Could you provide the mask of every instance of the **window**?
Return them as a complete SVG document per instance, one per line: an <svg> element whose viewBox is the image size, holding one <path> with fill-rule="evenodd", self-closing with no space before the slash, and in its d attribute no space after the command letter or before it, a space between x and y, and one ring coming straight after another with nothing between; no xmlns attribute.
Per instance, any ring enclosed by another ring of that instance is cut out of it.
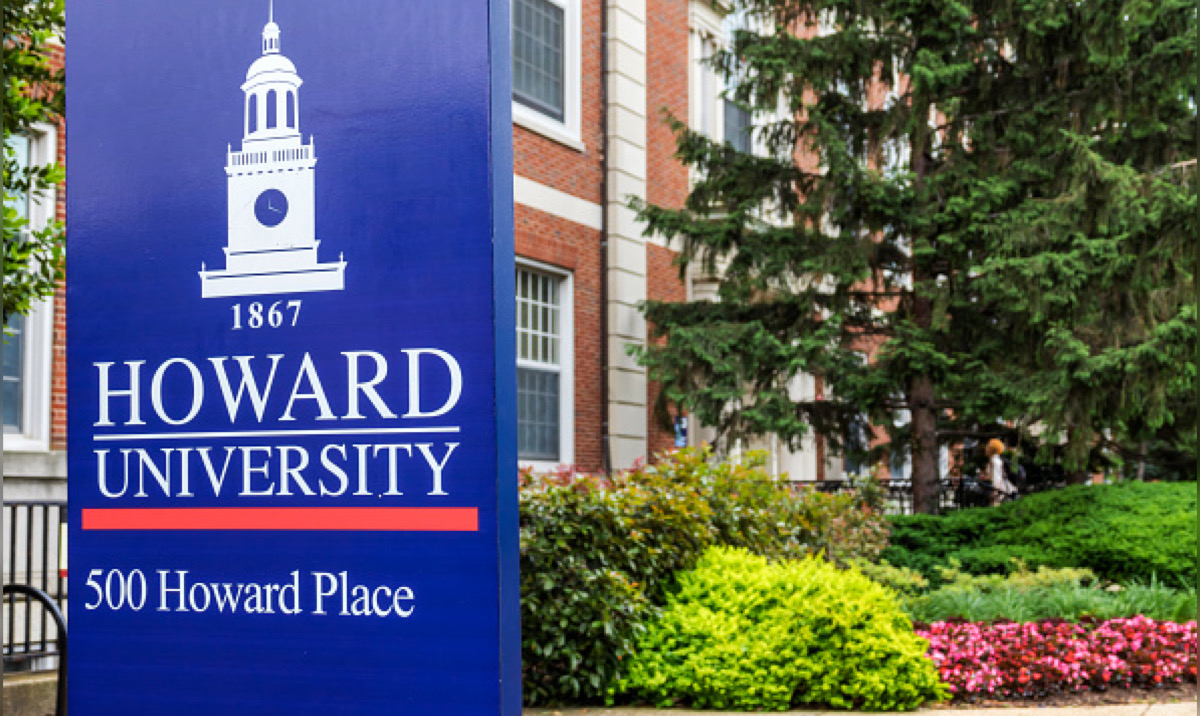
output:
<svg viewBox="0 0 1200 716"><path fill-rule="evenodd" d="M752 117L751 112L732 100L726 99L724 110L724 135L725 141L732 145L735 150L745 153L750 153L753 147L752 136Z"/></svg>
<svg viewBox="0 0 1200 716"><path fill-rule="evenodd" d="M579 123L580 85L580 23L579 0L514 0L512 8L512 49L513 111L514 121L536 132L581 149Z"/></svg>
<svg viewBox="0 0 1200 716"><path fill-rule="evenodd" d="M718 48L711 29L708 31L694 31L692 35L692 60L691 64L692 78L692 128L711 138L717 136L715 118L718 114L718 89L722 81L712 66L707 61L714 56ZM693 23L701 22L693 17Z"/></svg>
<svg viewBox="0 0 1200 716"><path fill-rule="evenodd" d="M721 136L721 121L723 102L721 93L725 83L710 61L725 44L726 29L723 23L723 8L706 0L689 0L689 74L690 84L689 103L691 128L719 142Z"/></svg>
<svg viewBox="0 0 1200 716"><path fill-rule="evenodd" d="M890 471L891 479L898 480L910 480L912 472L911 449L911 444L908 449L897 449L890 452ZM907 409L901 409L896 412L893 423L896 427L903 429L911 424L911 412Z"/></svg>
<svg viewBox="0 0 1200 716"><path fill-rule="evenodd" d="M290 128L296 128L296 118L295 95L293 91L288 91L286 97L286 112L287 126Z"/></svg>
<svg viewBox="0 0 1200 716"><path fill-rule="evenodd" d="M518 455L520 460L538 462L554 465L573 462L573 337L569 277L523 267L517 269L517 368L518 390Z"/></svg>
<svg viewBox="0 0 1200 716"><path fill-rule="evenodd" d="M31 141L29 137L18 135L11 135L6 141L6 154L13 153L18 170L23 170L29 167L30 163ZM14 208L20 218L24 219L29 217L29 199L23 195L16 195L12 196L5 194L5 206Z"/></svg>
<svg viewBox="0 0 1200 716"><path fill-rule="evenodd" d="M3 349L3 428L5 434L20 434L23 423L23 390L25 374L23 357L25 352L25 318L13 315L8 322Z"/></svg>
<svg viewBox="0 0 1200 716"><path fill-rule="evenodd" d="M266 97L266 113L265 128L270 129L277 127L277 92L273 89L267 92Z"/></svg>
<svg viewBox="0 0 1200 716"><path fill-rule="evenodd" d="M842 467L844 475L864 476L870 473L870 466L866 459L870 444L868 424L865 415L860 421L848 426L842 436L843 440L843 458Z"/></svg>
<svg viewBox="0 0 1200 716"><path fill-rule="evenodd" d="M870 474L871 466L867 459L873 435L868 415L864 414L859 414L856 419L846 426L842 435L843 443L843 474L852 475L862 476ZM855 350L854 356L861 365L868 366L870 362L869 355Z"/></svg>
<svg viewBox="0 0 1200 716"><path fill-rule="evenodd" d="M723 139L737 151L745 153L754 153L755 149L753 138L753 113L751 109L733 100L732 95L736 85L737 78L726 78L723 107ZM736 33L741 30L746 30L764 34L768 31L757 17L743 10L730 13L723 18L723 31L729 47L733 46Z"/></svg>
<svg viewBox="0 0 1200 716"><path fill-rule="evenodd" d="M248 96L247 121L247 134L251 134L257 131L258 119L258 109L257 94L252 93Z"/></svg>
<svg viewBox="0 0 1200 716"><path fill-rule="evenodd" d="M563 120L564 96L564 11L562 7L548 0L515 0L513 7L513 88L516 101L538 110L559 121Z"/></svg>
<svg viewBox="0 0 1200 716"><path fill-rule="evenodd" d="M10 318L0 354L3 369L0 396L2 407L4 449L22 451L45 450L49 448L50 381L52 348L53 302L48 299L34 305L28 316L14 316ZM12 135L6 141L6 151L11 152L19 168L50 163L55 160L55 128L46 125L30 136ZM5 205L15 209L20 217L28 219L32 227L41 227L54 216L54 198L52 194L48 196L5 195Z"/></svg>

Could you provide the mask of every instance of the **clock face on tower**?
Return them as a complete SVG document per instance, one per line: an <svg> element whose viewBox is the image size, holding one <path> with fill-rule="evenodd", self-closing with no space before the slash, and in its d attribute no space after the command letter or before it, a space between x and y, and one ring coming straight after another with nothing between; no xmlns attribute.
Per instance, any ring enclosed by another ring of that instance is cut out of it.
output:
<svg viewBox="0 0 1200 716"><path fill-rule="evenodd" d="M279 224L286 218L288 210L288 202L286 196L280 191L276 189L267 189L257 196L254 206L255 216L260 223L268 227L273 227Z"/></svg>

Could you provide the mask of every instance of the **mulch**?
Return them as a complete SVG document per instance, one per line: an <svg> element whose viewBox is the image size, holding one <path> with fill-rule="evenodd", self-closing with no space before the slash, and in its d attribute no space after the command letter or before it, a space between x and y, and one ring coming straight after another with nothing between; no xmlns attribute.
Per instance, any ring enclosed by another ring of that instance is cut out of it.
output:
<svg viewBox="0 0 1200 716"><path fill-rule="evenodd" d="M974 702L956 701L941 704L932 708L961 708L965 706L985 708L1038 707L1080 707L1135 703L1162 703L1194 701L1198 698L1198 684L1185 684L1149 689L1111 689L1107 691L1089 691L1048 695L1044 698L1030 699L979 700Z"/></svg>

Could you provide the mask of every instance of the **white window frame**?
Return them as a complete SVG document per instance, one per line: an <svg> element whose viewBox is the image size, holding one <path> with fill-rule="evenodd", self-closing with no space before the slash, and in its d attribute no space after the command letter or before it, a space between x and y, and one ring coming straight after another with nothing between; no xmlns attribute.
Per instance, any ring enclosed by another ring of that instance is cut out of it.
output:
<svg viewBox="0 0 1200 716"><path fill-rule="evenodd" d="M559 281L559 363L559 461L518 459L521 468L531 468L536 472L550 472L563 465L575 465L575 451L574 376L575 372L573 274L559 267L533 260L518 257L515 268L553 277ZM518 358L516 366L545 369L546 365L538 363L527 363Z"/></svg>
<svg viewBox="0 0 1200 716"><path fill-rule="evenodd" d="M563 73L563 117L561 121L512 99L512 117L515 124L578 151L585 151L581 133L581 77L582 33L581 0L547 0L563 9Z"/></svg>
<svg viewBox="0 0 1200 716"><path fill-rule="evenodd" d="M25 320L23 353L22 394L22 423L20 432L3 432L3 450L17 452L48 452L50 448L50 424L53 354L54 308L53 296L33 304ZM48 124L39 124L32 127L30 135L30 165L45 165L57 161L57 128ZM29 197L28 210L29 225L33 228L41 228L55 218L58 194L51 188L36 197Z"/></svg>
<svg viewBox="0 0 1200 716"><path fill-rule="evenodd" d="M720 0L691 0L689 4L689 126L719 143L727 141L725 134L725 111L729 84L705 61L716 52L729 46L735 29L755 22L740 11L735 12L731 3ZM781 95L774 112L750 111L752 122L775 122L787 117L787 107ZM756 156L768 156L767 145L760 133L751 136L750 153ZM762 32L769 32L771 28L763 28ZM693 182L698 178L693 174Z"/></svg>
<svg viewBox="0 0 1200 716"><path fill-rule="evenodd" d="M728 7L716 7L706 0L691 0L689 7L690 36L689 41L690 60L689 64L691 89L689 107L689 123L692 128L703 133L715 141L723 141L723 111L724 103L721 94L724 84L722 79L713 68L704 62L726 44L722 19Z"/></svg>

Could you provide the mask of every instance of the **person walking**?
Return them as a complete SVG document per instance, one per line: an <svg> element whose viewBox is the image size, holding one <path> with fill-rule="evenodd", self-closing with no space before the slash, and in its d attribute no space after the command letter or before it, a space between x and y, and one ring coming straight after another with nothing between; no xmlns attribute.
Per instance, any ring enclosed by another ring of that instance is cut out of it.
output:
<svg viewBox="0 0 1200 716"><path fill-rule="evenodd" d="M1001 456L1005 450L1005 446L1002 440L993 438L987 444L985 450L987 461L980 476L980 481L991 486L991 504L996 505L1013 498L1017 495L1018 490L1007 477L1004 461Z"/></svg>

